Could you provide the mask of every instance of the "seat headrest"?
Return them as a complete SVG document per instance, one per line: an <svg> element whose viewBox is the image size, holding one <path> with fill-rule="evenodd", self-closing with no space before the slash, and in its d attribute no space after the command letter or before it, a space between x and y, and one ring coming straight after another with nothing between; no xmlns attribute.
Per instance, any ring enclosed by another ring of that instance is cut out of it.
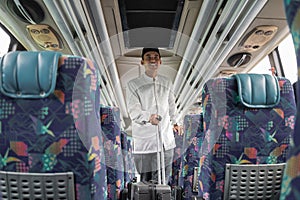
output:
<svg viewBox="0 0 300 200"><path fill-rule="evenodd" d="M44 98L53 92L55 88L58 63L61 53L57 52L45 51L38 52L28 51L16 51L14 52L10 52L5 55L1 58L0 69L0 91L5 95L15 98Z"/></svg>
<svg viewBox="0 0 300 200"><path fill-rule="evenodd" d="M243 105L247 107L254 108L270 108L275 106L279 103L280 99L280 90L278 81L276 77L271 75L265 74L237 74L233 76L237 79L238 93L241 101Z"/></svg>

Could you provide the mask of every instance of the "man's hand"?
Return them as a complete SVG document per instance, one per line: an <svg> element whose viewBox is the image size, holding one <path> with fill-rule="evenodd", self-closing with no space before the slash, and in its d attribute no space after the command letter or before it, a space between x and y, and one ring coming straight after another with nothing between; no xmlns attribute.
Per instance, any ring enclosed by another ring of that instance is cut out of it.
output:
<svg viewBox="0 0 300 200"><path fill-rule="evenodd" d="M158 125L161 119L161 117L160 116L156 114L152 114L150 117L149 122L153 125Z"/></svg>

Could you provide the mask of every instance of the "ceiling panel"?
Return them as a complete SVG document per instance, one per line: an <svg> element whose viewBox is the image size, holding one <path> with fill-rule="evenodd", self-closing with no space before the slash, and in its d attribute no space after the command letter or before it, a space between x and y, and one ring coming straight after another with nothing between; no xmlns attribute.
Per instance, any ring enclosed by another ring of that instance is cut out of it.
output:
<svg viewBox="0 0 300 200"><path fill-rule="evenodd" d="M121 15L122 27L123 32L127 32L124 35L125 47L129 48L133 48L147 46L157 47L172 48L174 44L176 34L175 33L178 29L180 18L184 4L184 0L166 0L163 2L160 0L154 0L150 1L142 0L137 1L129 0L118 0ZM146 27L152 27L156 28L149 32L149 29L141 30Z"/></svg>

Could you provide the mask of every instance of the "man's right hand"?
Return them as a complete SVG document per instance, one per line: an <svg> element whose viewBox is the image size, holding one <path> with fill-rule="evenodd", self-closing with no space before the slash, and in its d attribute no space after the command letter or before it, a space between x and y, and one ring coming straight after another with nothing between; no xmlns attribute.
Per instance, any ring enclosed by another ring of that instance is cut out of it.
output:
<svg viewBox="0 0 300 200"><path fill-rule="evenodd" d="M158 120L162 118L157 114L152 114L150 117L149 122L153 125L158 125L160 121L161 120Z"/></svg>

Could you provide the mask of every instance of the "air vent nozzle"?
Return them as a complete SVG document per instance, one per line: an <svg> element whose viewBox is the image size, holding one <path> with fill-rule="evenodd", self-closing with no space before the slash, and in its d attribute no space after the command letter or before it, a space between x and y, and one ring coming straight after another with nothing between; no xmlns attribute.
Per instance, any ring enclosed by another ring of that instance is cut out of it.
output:
<svg viewBox="0 0 300 200"><path fill-rule="evenodd" d="M31 24L37 24L43 21L45 16L43 9L41 7L36 1L32 0L28 1L29 0L8 0L7 3L7 5L10 11L16 16L20 19L25 22L29 22Z"/></svg>
<svg viewBox="0 0 300 200"><path fill-rule="evenodd" d="M227 63L232 67L236 68L246 64L250 61L252 56L251 55L250 53L238 53L233 55L228 58Z"/></svg>

